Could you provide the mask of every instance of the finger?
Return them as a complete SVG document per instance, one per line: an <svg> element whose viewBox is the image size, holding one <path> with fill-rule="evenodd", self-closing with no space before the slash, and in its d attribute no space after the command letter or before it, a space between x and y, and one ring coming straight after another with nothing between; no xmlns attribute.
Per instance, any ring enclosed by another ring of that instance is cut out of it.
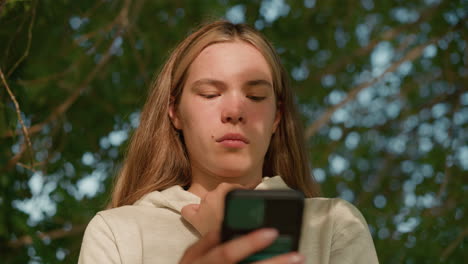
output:
<svg viewBox="0 0 468 264"><path fill-rule="evenodd" d="M188 248L183 256L181 262L180 260L180 264L188 264L192 263L204 255L211 249L216 247L220 242L219 231L214 231L210 232Z"/></svg>
<svg viewBox="0 0 468 264"><path fill-rule="evenodd" d="M232 184L227 183L223 183L219 184L212 194L212 195L217 197L216 201L221 202L224 204L224 198L226 197L227 193L233 190L238 189L246 189L246 187L239 184Z"/></svg>
<svg viewBox="0 0 468 264"><path fill-rule="evenodd" d="M240 184L228 183L224 183L224 182L220 184L219 184L216 189L220 191L220 192L225 194L230 191L234 189L246 189L248 188Z"/></svg>
<svg viewBox="0 0 468 264"><path fill-rule="evenodd" d="M292 252L290 253L284 254L268 259L252 263L255 264L300 264L305 262L305 258L303 255L296 252Z"/></svg>
<svg viewBox="0 0 468 264"><path fill-rule="evenodd" d="M246 187L242 185L238 184L229 183L221 182L213 191L209 192L202 198L201 203L202 204L206 202L210 202L217 201L215 202L224 201L224 198L229 191L236 189L246 189Z"/></svg>
<svg viewBox="0 0 468 264"><path fill-rule="evenodd" d="M278 235L278 231L274 229L270 228L265 228L253 232L239 238L234 239L223 244L217 247L208 254L206 259L207 263L236 263L244 259L250 255L265 248L269 245L276 239Z"/></svg>
<svg viewBox="0 0 468 264"><path fill-rule="evenodd" d="M200 205L198 204L190 204L185 206L181 209L181 213L182 217L192 224L194 216L196 215L199 209Z"/></svg>

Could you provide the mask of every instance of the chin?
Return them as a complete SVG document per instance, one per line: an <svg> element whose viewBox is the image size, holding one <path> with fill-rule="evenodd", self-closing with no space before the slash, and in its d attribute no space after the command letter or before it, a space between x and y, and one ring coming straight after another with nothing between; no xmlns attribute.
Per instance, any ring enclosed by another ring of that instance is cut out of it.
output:
<svg viewBox="0 0 468 264"><path fill-rule="evenodd" d="M216 174L226 178L240 178L250 174L251 170L242 170L238 168L220 168L216 171L220 172Z"/></svg>
<svg viewBox="0 0 468 264"><path fill-rule="evenodd" d="M227 167L218 167L216 170L216 174L222 177L229 178L241 178L254 174L254 169L250 166L231 166Z"/></svg>
<svg viewBox="0 0 468 264"><path fill-rule="evenodd" d="M236 154L226 155L210 156L204 163L207 165L206 168L213 173L221 177L230 178L242 178L246 177L250 175L262 174L263 160L254 159L250 153L242 153L240 156L237 152Z"/></svg>

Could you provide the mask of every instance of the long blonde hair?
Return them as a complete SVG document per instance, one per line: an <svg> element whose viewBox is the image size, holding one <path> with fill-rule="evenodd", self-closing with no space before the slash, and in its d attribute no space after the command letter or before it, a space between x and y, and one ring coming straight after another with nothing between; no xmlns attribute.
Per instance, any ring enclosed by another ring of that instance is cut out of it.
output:
<svg viewBox="0 0 468 264"><path fill-rule="evenodd" d="M149 192L162 190L175 185L188 186L191 182L191 175L190 162L183 142L173 126L168 115L171 96L174 100L176 105L180 97L190 64L204 48L215 43L239 40L244 41L256 47L263 55L270 66L273 78L273 85L276 98L279 103L281 118L277 131L273 136L264 161L263 172L264 176L280 175L289 187L302 191L308 197L314 197L319 195L319 187L311 174L305 147L301 123L295 110L292 92L288 82L288 78L273 47L259 32L247 25L241 24L233 24L227 21L217 21L202 26L179 44L172 53L151 87L148 98L141 113L139 126L134 133L131 139L126 159L116 181L109 206L109 208L132 204Z"/></svg>

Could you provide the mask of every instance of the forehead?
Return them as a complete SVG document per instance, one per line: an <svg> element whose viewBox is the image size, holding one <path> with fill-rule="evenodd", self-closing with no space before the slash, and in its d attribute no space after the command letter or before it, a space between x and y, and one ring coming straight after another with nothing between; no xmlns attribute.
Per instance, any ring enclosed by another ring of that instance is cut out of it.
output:
<svg viewBox="0 0 468 264"><path fill-rule="evenodd" d="M190 66L188 79L205 78L213 78L246 77L253 75L272 81L272 76L269 64L261 52L254 46L244 41L235 41L216 43L208 46L202 50L194 60Z"/></svg>

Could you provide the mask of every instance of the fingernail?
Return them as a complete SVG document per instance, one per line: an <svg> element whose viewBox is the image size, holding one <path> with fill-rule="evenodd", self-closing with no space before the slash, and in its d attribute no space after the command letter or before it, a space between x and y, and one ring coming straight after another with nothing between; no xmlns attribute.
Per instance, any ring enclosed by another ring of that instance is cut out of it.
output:
<svg viewBox="0 0 468 264"><path fill-rule="evenodd" d="M262 238L266 240L271 240L277 237L278 235L278 231L275 229L264 229L261 234Z"/></svg>
<svg viewBox="0 0 468 264"><path fill-rule="evenodd" d="M293 254L295 255L290 256L289 261L290 264L296 264L303 263L305 259L303 255L297 254Z"/></svg>

